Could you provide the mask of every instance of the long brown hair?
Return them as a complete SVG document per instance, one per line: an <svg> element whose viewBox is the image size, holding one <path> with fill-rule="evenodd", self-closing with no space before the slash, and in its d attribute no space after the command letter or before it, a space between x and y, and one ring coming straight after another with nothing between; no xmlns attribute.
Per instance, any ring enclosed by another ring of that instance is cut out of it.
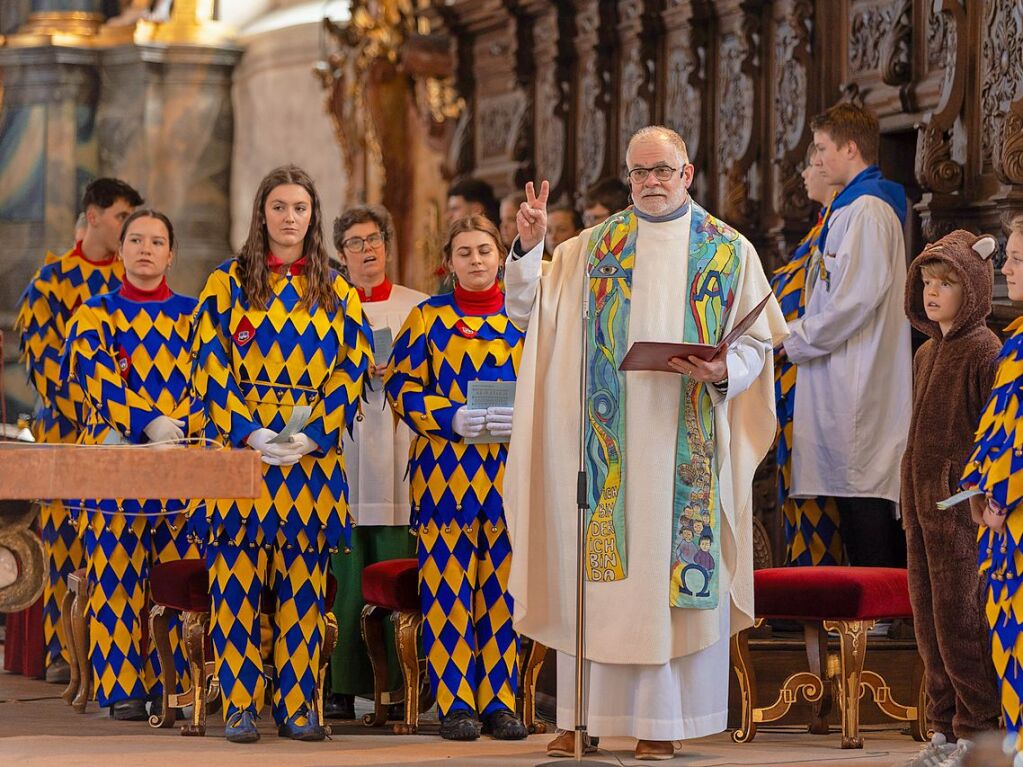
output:
<svg viewBox="0 0 1023 767"><path fill-rule="evenodd" d="M312 203L312 213L303 244L303 256L306 260L305 271L307 286L299 305L309 311L315 303L328 310L335 310L339 299L334 289L328 254L323 244L321 207L319 197L312 180L305 171L294 165L277 167L263 178L255 195L248 237L238 253L238 274L245 297L252 307L265 309L271 295L270 272L266 257L269 250L269 241L264 212L267 199L272 190L281 185L292 184L302 186L309 195Z"/></svg>

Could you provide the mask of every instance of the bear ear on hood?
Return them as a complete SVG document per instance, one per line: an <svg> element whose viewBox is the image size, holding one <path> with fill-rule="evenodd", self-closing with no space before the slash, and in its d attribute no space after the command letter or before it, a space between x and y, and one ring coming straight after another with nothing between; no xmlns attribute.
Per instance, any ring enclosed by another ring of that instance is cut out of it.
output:
<svg viewBox="0 0 1023 767"><path fill-rule="evenodd" d="M993 236L989 235L983 235L977 239L972 248L982 259L987 260L994 254L997 249L997 242Z"/></svg>

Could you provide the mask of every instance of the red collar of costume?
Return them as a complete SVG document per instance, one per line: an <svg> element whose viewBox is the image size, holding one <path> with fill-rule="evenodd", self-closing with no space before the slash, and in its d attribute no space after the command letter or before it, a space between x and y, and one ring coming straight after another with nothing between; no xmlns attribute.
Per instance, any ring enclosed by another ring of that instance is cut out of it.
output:
<svg viewBox="0 0 1023 767"><path fill-rule="evenodd" d="M384 301L388 299L391 293L394 284L385 276L383 282L378 285L369 288L368 292L361 288L357 288L358 294L362 303Z"/></svg>
<svg viewBox="0 0 1023 767"><path fill-rule="evenodd" d="M109 266L116 260L116 256L112 255L103 260L96 261L88 259L84 253L83 248L83 240L78 240L71 254L72 257L78 257L95 266Z"/></svg>
<svg viewBox="0 0 1023 767"><path fill-rule="evenodd" d="M465 314L481 316L489 315L500 311L504 304L504 295L497 280L491 287L482 291L471 291L464 289L461 285L456 283L454 291L454 300L459 309Z"/></svg>
<svg viewBox="0 0 1023 767"><path fill-rule="evenodd" d="M288 265L271 252L267 254L267 265L270 270L278 274L282 275L286 273L293 276L303 274L307 263L305 255Z"/></svg>
<svg viewBox="0 0 1023 767"><path fill-rule="evenodd" d="M172 297L173 293L169 288L165 276L156 288L149 290L144 290L135 286L125 278L119 289L119 294L126 299L137 302L155 302L164 301Z"/></svg>

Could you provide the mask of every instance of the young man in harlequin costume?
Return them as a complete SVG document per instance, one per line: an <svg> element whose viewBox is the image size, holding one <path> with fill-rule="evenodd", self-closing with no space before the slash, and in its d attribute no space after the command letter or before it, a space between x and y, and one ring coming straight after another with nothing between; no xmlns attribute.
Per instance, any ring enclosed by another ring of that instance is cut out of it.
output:
<svg viewBox="0 0 1023 767"><path fill-rule="evenodd" d="M456 279L455 292L427 299L412 311L399 333L385 379L385 392L395 414L415 432L409 466L412 525L417 532L423 647L441 718L440 736L454 740L478 739L481 728L497 739L524 739L527 731L514 713L518 673L518 637L512 626L513 601L507 586L512 553L505 521L502 482L511 426L512 407L469 409L466 400L471 381L515 381L524 333L508 320L498 274L506 253L496 226L484 216L471 215L452 222L443 260ZM485 431L499 440L483 443L467 442Z"/></svg>
<svg viewBox="0 0 1023 767"><path fill-rule="evenodd" d="M87 299L72 317L62 367L63 377L75 380L85 394L84 427L80 441L85 444L121 443L136 444L173 442L200 430L205 416L189 395L191 318L197 300L171 292L165 278L174 256L174 227L163 213L139 208L126 220L121 235L120 258L126 272L119 290ZM186 500L84 500L81 522L90 590L90 658L97 700L118 720L145 720L147 699L153 702L153 712L162 707L162 684L155 644L143 645L143 626L147 621L148 575L156 563L199 557L199 549L186 538ZM188 688L188 668L181 639L179 618L170 625L171 644L181 689Z"/></svg>
<svg viewBox="0 0 1023 767"><path fill-rule="evenodd" d="M744 237L697 205L687 193L694 173L683 138L668 128L652 125L632 135L626 157L634 205L559 246L548 269L541 264L547 185L536 196L527 184L527 203L520 208L520 234L505 272L509 318L528 327L516 397L514 427L504 482L514 554L509 588L515 597L515 628L558 652L558 736L547 747L552 757L572 754L576 722L585 721L593 735L634 737L636 759L672 759L673 741L716 733L726 728L729 635L752 625L752 475L775 438L771 350L785 334L785 323L773 296L747 332L707 362L694 356L666 360L672 372L622 371L618 368L633 341L716 343L771 293L755 250ZM589 516L586 537L585 709L577 713L574 706L577 542L576 490L581 426L584 432ZM686 506L693 509L693 541L703 546L689 563L680 556ZM587 388L579 391L585 363Z"/></svg>
<svg viewBox="0 0 1023 767"><path fill-rule="evenodd" d="M1009 734L1015 737L1016 767L1023 765L1023 623L1023 591L1019 588L1023 578L1023 513L1019 509L1023 488L1018 479L1023 472L1023 450L1019 414L1023 397L1023 320L1017 320L1006 329L1011 335L1002 348L990 397L980 419L973 451L966 465L960 486L968 489L977 488L985 493L970 499L974 521L981 525L979 544L980 571L986 578L986 615L990 631L992 660L999 680L1002 716ZM1015 302L1023 301L1023 215L1016 215L1011 221L1002 273L1006 279L1008 297Z"/></svg>
<svg viewBox="0 0 1023 767"><path fill-rule="evenodd" d="M20 352L40 401L33 426L34 437L40 442L75 443L79 436L83 395L77 382L60 379L60 357L66 337L66 327L75 309L90 297L116 289L121 283L124 266L116 259L122 223L143 200L131 186L117 179L100 177L87 186L81 203L87 222L84 236L73 248L55 261L46 264L37 272L21 297L16 325L21 335ZM47 500L42 505L40 518L42 538L48 566L43 596L43 628L47 677L56 679L67 673L67 641L59 625L60 606L67 587L67 576L84 565L82 546L62 500Z"/></svg>
<svg viewBox="0 0 1023 767"><path fill-rule="evenodd" d="M331 268L323 241L320 201L310 177L296 166L283 166L266 175L256 193L248 238L238 256L214 270L201 294L193 328L193 384L215 430L226 444L258 450L264 463L264 492L258 500L216 500L192 514L190 526L205 544L210 575L211 615L210 637L223 699L227 740L244 743L259 740L255 720L262 708L265 690L260 644L260 608L265 585L273 596L273 717L281 737L310 741L326 737L318 711L321 697L318 681L330 552L349 542L351 526L341 438L355 418L372 359L371 336L356 290ZM275 442L297 406L310 406L311 414L298 433Z"/></svg>

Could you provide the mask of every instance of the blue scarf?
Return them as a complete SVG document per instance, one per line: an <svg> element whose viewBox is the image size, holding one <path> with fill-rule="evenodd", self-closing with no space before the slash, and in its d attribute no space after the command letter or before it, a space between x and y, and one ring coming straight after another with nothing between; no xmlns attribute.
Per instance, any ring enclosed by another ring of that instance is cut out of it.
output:
<svg viewBox="0 0 1023 767"><path fill-rule="evenodd" d="M877 197L890 205L898 217L901 224L904 224L907 212L907 202L904 188L901 184L885 179L877 165L871 165L854 177L833 200L817 241L821 251L825 247L832 217L836 211L863 196L868 195Z"/></svg>

